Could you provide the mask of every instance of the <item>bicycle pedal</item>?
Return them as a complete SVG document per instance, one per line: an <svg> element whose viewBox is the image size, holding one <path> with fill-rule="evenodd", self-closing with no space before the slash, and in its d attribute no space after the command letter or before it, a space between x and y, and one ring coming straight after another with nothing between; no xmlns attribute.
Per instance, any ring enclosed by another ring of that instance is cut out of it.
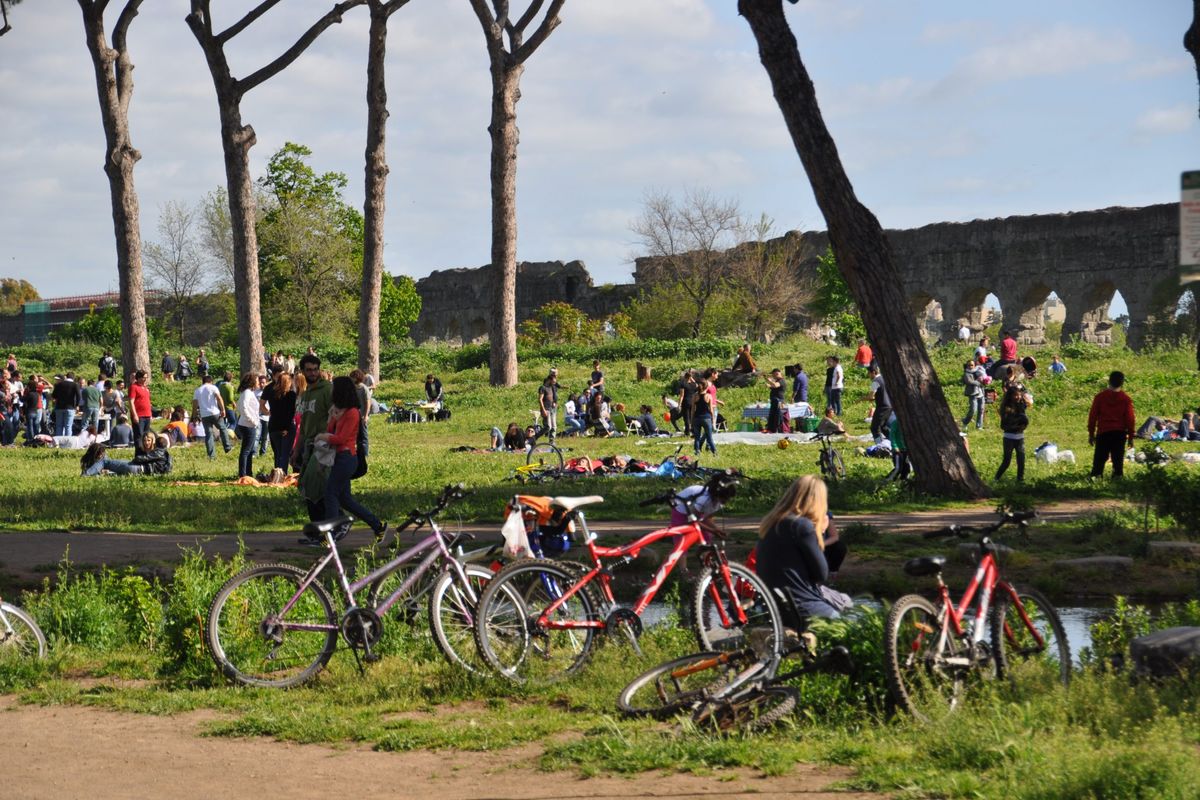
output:
<svg viewBox="0 0 1200 800"><path fill-rule="evenodd" d="M362 655L362 660L367 663L373 663L377 662L382 658L378 653L369 652Z"/></svg>

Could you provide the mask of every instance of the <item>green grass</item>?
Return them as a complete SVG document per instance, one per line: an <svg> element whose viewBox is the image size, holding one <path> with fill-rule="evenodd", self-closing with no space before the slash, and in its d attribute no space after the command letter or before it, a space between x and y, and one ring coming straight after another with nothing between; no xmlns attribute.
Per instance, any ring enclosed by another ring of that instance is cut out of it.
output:
<svg viewBox="0 0 1200 800"><path fill-rule="evenodd" d="M43 529L218 532L290 529L304 522L301 505L293 491L229 486L236 473L236 452L208 462L202 445L174 449L175 473L165 478L79 478L79 453L19 448L0 450L0 467L6 476L0 495L8 529ZM514 454L452 453L460 445L485 446L491 425L526 424L536 403L536 388L552 362L535 359L521 363L519 386L507 389L489 388L485 367L441 373L453 419L435 425L387 425L381 417L373 420L370 474L355 484L356 495L384 518L399 518L416 504L424 504L446 483L463 481L477 493L456 511L468 519L498 521L503 501L517 486L503 480L522 459ZM1079 349L1080 358L1066 358L1070 371L1060 378L1045 374L1029 384L1036 400L1027 437L1029 456L1025 485L1015 484L1011 473L994 487L999 498L1037 504L1058 498L1124 497L1128 488L1086 480L1091 452L1086 443L1086 416L1092 395L1103 386L1109 369L1124 369L1140 419L1149 414L1177 415L1183 405L1200 405L1189 350L1170 350L1139 356L1124 350ZM772 447L727 446L701 463L742 469L752 478L728 511L733 514L760 514L772 505L783 486L800 474L816 471L816 446ZM943 506L949 502L915 495L903 485L881 485L890 463L856 456L853 443L842 446L851 477L833 492L834 511L905 510ZM607 501L591 514L599 520L645 516L637 501L660 490L657 480L589 479L546 488L548 492L603 493ZM692 361L666 359L652 362L657 380L648 384L634 381L634 360L605 363L610 396L632 408L648 402L661 414L660 396L667 380L685 366L705 366ZM759 349L759 364L765 368L801 360L808 366L817 397L823 376L823 356L837 351L848 364L852 354L798 337ZM627 438L563 440L575 455L627 454L655 462L672 452L683 439L653 440L642 446ZM965 405L957 384L966 348L951 345L931 352L956 416ZM848 368L845 419L852 434L866 434L867 379L859 370ZM990 480L1001 458L1000 436L994 415L988 418L988 431L970 436L971 453L981 473ZM420 397L425 366L386 377L378 392L381 402ZM1077 466L1038 464L1032 457L1032 450L1044 440L1076 452ZM765 387L721 391L728 417L736 421L744 404L765 399ZM151 385L155 405L190 404L191 386L158 382ZM564 388L576 391L584 385L591 366L583 362L557 363ZM174 482L225 482L216 486L176 486ZM1055 349L1033 351L1043 365ZM1190 446L1168 443L1164 448L1174 453ZM270 465L269 457L255 460L260 471ZM334 372L344 372L350 364L333 362ZM62 347L48 352L62 359ZM63 365L43 365L49 372Z"/></svg>

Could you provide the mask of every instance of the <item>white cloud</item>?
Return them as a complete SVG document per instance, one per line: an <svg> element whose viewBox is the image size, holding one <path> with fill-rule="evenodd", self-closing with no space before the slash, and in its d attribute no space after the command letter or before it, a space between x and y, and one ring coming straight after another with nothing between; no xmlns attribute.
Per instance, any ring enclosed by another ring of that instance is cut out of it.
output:
<svg viewBox="0 0 1200 800"><path fill-rule="evenodd" d="M1165 57L1134 64L1130 69L1129 77L1135 79L1149 79L1184 71L1193 68L1194 62L1190 57L1182 56L1180 57Z"/></svg>
<svg viewBox="0 0 1200 800"><path fill-rule="evenodd" d="M799 0L794 6L796 14L802 16L805 23L811 24L815 23L834 28L849 29L857 27L867 20L867 15L862 5L841 0L834 2L827 0Z"/></svg>
<svg viewBox="0 0 1200 800"><path fill-rule="evenodd" d="M877 113L880 109L913 99L918 93L926 88L907 76L898 76L884 79L874 84L858 84L826 92L819 92L823 113L830 117L848 116L864 113Z"/></svg>
<svg viewBox="0 0 1200 800"><path fill-rule="evenodd" d="M1196 105L1188 103L1182 103L1169 108L1161 108L1148 110L1137 119L1134 126L1135 133L1143 137L1149 137L1178 134L1186 131L1195 126L1197 119Z"/></svg>
<svg viewBox="0 0 1200 800"><path fill-rule="evenodd" d="M1063 74L1087 69L1099 65L1118 63L1128 60L1134 51L1131 42L1125 34L1103 34L1093 30L1060 24L1045 30L1026 30L979 49L964 59L950 79L972 84L1007 81L1016 79Z"/></svg>
<svg viewBox="0 0 1200 800"><path fill-rule="evenodd" d="M577 26L584 34L618 35L623 38L631 36L646 38L698 39L710 35L714 29L713 13L703 0L599 0L587 0L581 3L567 3L561 15L564 30L567 25Z"/></svg>
<svg viewBox="0 0 1200 800"><path fill-rule="evenodd" d="M986 30L985 24L979 20L958 20L960 21L934 23L926 26L922 29L919 40L927 44L938 44L946 42L961 42L978 38L980 34Z"/></svg>

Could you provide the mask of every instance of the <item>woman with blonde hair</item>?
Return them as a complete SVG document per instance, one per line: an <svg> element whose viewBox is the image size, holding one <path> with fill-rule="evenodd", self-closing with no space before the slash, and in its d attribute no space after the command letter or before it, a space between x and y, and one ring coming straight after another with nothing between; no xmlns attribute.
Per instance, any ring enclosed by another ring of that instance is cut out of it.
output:
<svg viewBox="0 0 1200 800"><path fill-rule="evenodd" d="M756 553L757 572L772 589L778 588L790 596L800 614L812 617L837 618L841 614L822 590L830 571L825 551L829 522L827 488L823 480L814 475L804 475L792 483L774 507L761 522Z"/></svg>

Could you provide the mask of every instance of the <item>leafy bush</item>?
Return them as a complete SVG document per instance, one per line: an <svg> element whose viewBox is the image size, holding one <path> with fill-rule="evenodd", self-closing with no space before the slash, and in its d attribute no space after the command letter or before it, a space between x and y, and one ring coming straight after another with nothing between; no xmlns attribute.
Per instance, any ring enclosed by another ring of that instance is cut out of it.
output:
<svg viewBox="0 0 1200 800"><path fill-rule="evenodd" d="M1142 605L1131 603L1124 596L1116 596L1113 612L1090 627L1091 646L1081 651L1081 660L1086 664L1101 667L1111 664L1122 665L1130 641L1153 631L1178 626L1200 626L1200 600L1193 599L1185 603L1169 603L1154 613Z"/></svg>
<svg viewBox="0 0 1200 800"><path fill-rule="evenodd" d="M162 658L160 673L187 682L208 682L214 677L214 668L204 643L204 627L211 602L222 585L246 566L244 547L229 560L208 557L199 549L185 551L183 560L175 572L168 591L164 617Z"/></svg>
<svg viewBox="0 0 1200 800"><path fill-rule="evenodd" d="M53 642L81 645L99 650L110 650L130 645L153 646L158 638L162 623L162 611L159 599L160 587L133 573L131 567L117 573L106 569L97 574L74 572L69 562L65 560L59 566L57 584L52 587L49 578L45 579L40 593L26 594L23 602Z"/></svg>
<svg viewBox="0 0 1200 800"><path fill-rule="evenodd" d="M1180 465L1159 466L1148 466L1137 474L1137 482L1145 497L1149 498L1159 514L1171 516L1189 539L1200 539L1200 503L1196 502L1200 495L1200 472Z"/></svg>
<svg viewBox="0 0 1200 800"><path fill-rule="evenodd" d="M819 650L842 644L849 651L854 669L851 675L814 674L803 678L804 705L801 713L809 715L814 722L828 722L861 717L863 713L880 713L886 708L887 690L884 675L883 641L886 610L870 606L858 606L855 610L838 620L812 620L809 628L817 637Z"/></svg>

